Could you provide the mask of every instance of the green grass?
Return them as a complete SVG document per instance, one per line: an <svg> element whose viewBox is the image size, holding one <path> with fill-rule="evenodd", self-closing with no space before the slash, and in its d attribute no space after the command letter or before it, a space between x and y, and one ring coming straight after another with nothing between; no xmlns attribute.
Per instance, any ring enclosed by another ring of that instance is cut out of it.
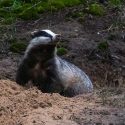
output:
<svg viewBox="0 0 125 125"><path fill-rule="evenodd" d="M0 7L8 7L13 5L14 0L0 0Z"/></svg>
<svg viewBox="0 0 125 125"><path fill-rule="evenodd" d="M5 21L5 24L12 21L9 21L17 18L20 18L26 20L31 20L39 17L39 13L40 14L44 12L50 11L52 12L53 10L53 12L63 8L66 7L74 6L82 3L82 1L80 0L0 0L0 17L4 19L3 24Z"/></svg>
<svg viewBox="0 0 125 125"><path fill-rule="evenodd" d="M123 0L109 0L109 4L110 4L114 6L118 6L123 5L121 4L125 1Z"/></svg>
<svg viewBox="0 0 125 125"><path fill-rule="evenodd" d="M45 12L49 12L47 11L53 12L57 11L66 7L70 7L75 6L80 4L84 4L86 9L87 6L89 9L89 13L92 13L90 14L101 16L105 14L105 11L104 6L101 5L96 2L95 0L88 3L88 1L84 0L0 0L0 22L2 22L2 24L10 24L15 21L13 20L21 19L26 20L30 20L34 19L39 18L39 15ZM109 3L114 6L122 4L124 0L109 0ZM73 15L74 17L81 16L82 13L77 13Z"/></svg>
<svg viewBox="0 0 125 125"><path fill-rule="evenodd" d="M21 42L15 42L11 43L11 44L9 49L11 49L9 50L15 53L22 53L20 52L25 51L27 45L25 43Z"/></svg>
<svg viewBox="0 0 125 125"><path fill-rule="evenodd" d="M105 14L105 10L103 6L96 3L92 4L89 6L89 13L94 14L92 15L103 16Z"/></svg>
<svg viewBox="0 0 125 125"><path fill-rule="evenodd" d="M66 48L62 47L61 47L57 49L57 55L61 55L60 56L67 54L68 50Z"/></svg>

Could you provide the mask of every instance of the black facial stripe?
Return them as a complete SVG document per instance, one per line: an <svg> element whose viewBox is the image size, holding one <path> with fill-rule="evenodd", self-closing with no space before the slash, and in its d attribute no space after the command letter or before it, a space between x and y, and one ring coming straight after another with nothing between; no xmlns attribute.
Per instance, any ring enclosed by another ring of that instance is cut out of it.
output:
<svg viewBox="0 0 125 125"><path fill-rule="evenodd" d="M39 31L35 33L34 34L32 37L33 38L42 36L45 37L49 37L52 41L52 35L49 34L45 31Z"/></svg>

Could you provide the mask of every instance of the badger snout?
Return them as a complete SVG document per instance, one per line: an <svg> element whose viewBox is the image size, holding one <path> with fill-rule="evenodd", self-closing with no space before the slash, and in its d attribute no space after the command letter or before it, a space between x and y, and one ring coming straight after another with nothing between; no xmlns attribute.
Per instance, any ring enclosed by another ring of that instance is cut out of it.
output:
<svg viewBox="0 0 125 125"><path fill-rule="evenodd" d="M55 41L56 43L60 41L61 39L61 34L56 34L54 39L54 43Z"/></svg>

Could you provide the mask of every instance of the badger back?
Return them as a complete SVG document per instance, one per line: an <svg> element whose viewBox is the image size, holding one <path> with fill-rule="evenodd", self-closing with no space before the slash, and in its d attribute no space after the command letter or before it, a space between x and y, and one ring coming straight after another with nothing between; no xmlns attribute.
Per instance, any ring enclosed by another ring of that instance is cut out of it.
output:
<svg viewBox="0 0 125 125"><path fill-rule="evenodd" d="M71 95L72 96L84 93L92 92L93 88L93 87L92 83L90 79L85 72L84 72L76 66L75 65L68 62L64 60L57 56L55 59L56 65L56 74L60 80L62 85L63 85L64 89L64 91L67 91L70 95L67 96L70 96Z"/></svg>

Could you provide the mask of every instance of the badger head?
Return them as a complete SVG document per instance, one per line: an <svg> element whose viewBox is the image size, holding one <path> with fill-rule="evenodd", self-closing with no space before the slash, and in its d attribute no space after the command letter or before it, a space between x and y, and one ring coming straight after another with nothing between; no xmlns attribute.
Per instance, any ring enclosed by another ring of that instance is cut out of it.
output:
<svg viewBox="0 0 125 125"><path fill-rule="evenodd" d="M47 30L48 29L44 30L38 30L31 33L32 39L29 44L25 52L25 58L30 52L30 54L34 54L38 52L41 54L42 57L42 53L45 57L47 53L48 56L52 54L52 55L56 53L56 48L55 50L56 45L60 38L60 35L58 34L53 33L51 30Z"/></svg>
<svg viewBox="0 0 125 125"><path fill-rule="evenodd" d="M55 42L56 43L60 38L60 34L56 34L54 33L50 30L46 30L48 29L44 30L40 30L32 32L31 33L32 41L30 42L38 42L39 40L39 44L49 44L50 43L51 44Z"/></svg>

